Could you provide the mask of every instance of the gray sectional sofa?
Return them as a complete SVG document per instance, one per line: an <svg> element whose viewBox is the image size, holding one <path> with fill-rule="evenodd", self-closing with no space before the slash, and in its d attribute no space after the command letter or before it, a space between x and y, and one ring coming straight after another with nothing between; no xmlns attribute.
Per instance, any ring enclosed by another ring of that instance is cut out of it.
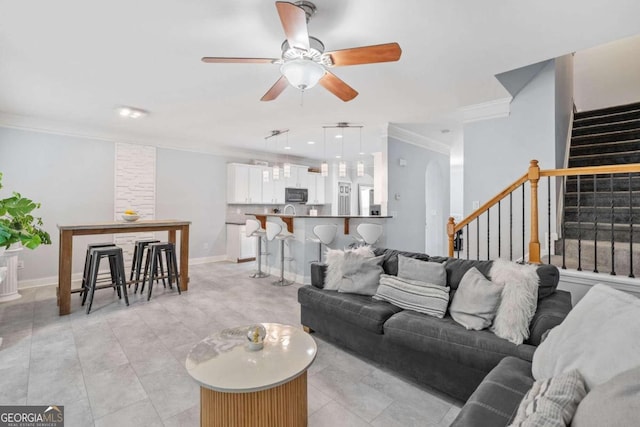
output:
<svg viewBox="0 0 640 427"><path fill-rule="evenodd" d="M530 326L531 335L525 343L517 345L498 337L488 330L469 331L454 321L448 314L442 319L399 308L387 302L375 300L366 296L323 290L326 266L321 264L311 264L312 284L299 288L298 299L301 305L301 324L337 344L400 373L416 382L439 390L463 402L476 390L488 373L507 357L514 357L519 366L532 360L533 353L546 331L562 322L571 308L570 293L556 290L560 274L555 266L539 265L537 272L540 279L538 307ZM427 261L444 263L447 274L447 283L453 295L465 271L474 266L487 276L493 261L474 261L443 257L433 257L423 254L376 248L376 255L384 255L383 267L385 274L398 275L398 254ZM519 399L514 408L502 408L505 413L516 409Z"/></svg>

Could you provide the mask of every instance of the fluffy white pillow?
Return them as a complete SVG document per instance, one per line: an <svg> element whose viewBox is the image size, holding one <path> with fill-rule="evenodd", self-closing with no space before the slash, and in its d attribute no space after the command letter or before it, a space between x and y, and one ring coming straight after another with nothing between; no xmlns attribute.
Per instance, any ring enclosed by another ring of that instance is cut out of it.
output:
<svg viewBox="0 0 640 427"><path fill-rule="evenodd" d="M499 259L493 262L490 272L490 278L492 282L503 285L500 304L490 330L498 336L518 345L523 343L529 336L529 325L536 311L539 277L536 271L537 267L533 265L523 265L508 261Z"/></svg>
<svg viewBox="0 0 640 427"><path fill-rule="evenodd" d="M634 296L601 284L598 284L591 288L569 313L562 323L551 330L547 337L536 350L533 357L532 372L535 379L548 378L573 369L578 369L584 378L589 390L595 386L604 383L618 374L640 364L640 300Z"/></svg>
<svg viewBox="0 0 640 427"><path fill-rule="evenodd" d="M327 249L325 260L327 267L324 284L324 290L339 290L343 277L345 257L345 252L349 252L363 258L373 258L375 255L370 246L361 246L354 249L343 250Z"/></svg>

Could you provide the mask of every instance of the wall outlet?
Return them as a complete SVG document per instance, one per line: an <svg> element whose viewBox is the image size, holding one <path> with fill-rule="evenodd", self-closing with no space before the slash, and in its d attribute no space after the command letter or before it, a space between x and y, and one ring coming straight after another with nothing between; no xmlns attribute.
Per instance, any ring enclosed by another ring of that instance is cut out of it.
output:
<svg viewBox="0 0 640 427"><path fill-rule="evenodd" d="M209 243L204 243L203 245L203 249L206 250L208 250L210 246Z"/></svg>
<svg viewBox="0 0 640 427"><path fill-rule="evenodd" d="M473 201L472 204L472 209L477 210L475 209L479 209L480 206L479 201Z"/></svg>
<svg viewBox="0 0 640 427"><path fill-rule="evenodd" d="M19 260L18 263L18 267L16 268L20 269L24 269L24 262L23 260Z"/></svg>

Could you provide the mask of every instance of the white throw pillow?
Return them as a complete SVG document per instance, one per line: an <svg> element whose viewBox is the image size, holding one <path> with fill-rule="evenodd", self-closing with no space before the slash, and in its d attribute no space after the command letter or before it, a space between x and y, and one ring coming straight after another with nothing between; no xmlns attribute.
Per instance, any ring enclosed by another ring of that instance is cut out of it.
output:
<svg viewBox="0 0 640 427"><path fill-rule="evenodd" d="M547 337L534 353L532 371L534 378L539 379L548 378L573 369L578 369L584 378L589 390L607 381L616 375L640 364L640 299L602 284L598 284L591 288L569 313L562 323L551 330Z"/></svg>
<svg viewBox="0 0 640 427"><path fill-rule="evenodd" d="M493 262L490 272L490 280L495 283L503 285L500 304L490 330L498 336L518 345L523 343L529 336L529 325L536 311L539 280L535 265L523 265L499 259Z"/></svg>
<svg viewBox="0 0 640 427"><path fill-rule="evenodd" d="M465 327L468 330L481 330L490 326L495 316L500 302L503 286L492 282L485 277L476 267L472 267L465 274L461 280L449 308L449 312L454 321Z"/></svg>

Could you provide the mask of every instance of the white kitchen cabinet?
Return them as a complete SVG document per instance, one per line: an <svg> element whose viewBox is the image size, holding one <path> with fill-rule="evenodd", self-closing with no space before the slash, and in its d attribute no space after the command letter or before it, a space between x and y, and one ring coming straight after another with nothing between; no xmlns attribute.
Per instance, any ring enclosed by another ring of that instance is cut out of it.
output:
<svg viewBox="0 0 640 427"><path fill-rule="evenodd" d="M280 177L277 181L273 179L272 168L266 167L262 170L266 170L269 172L270 176L269 182L263 182L262 187L262 195L261 199L263 204L283 204L284 202L285 190L284 192L285 184L285 180L282 175L282 170L280 170Z"/></svg>
<svg viewBox="0 0 640 427"><path fill-rule="evenodd" d="M242 224L226 224L227 244L227 257L230 261L237 262L249 261L255 258L256 254L256 237L246 237L246 226Z"/></svg>
<svg viewBox="0 0 640 427"><path fill-rule="evenodd" d="M259 166L243 164L227 164L227 203L234 204L258 204L262 203L262 168Z"/></svg>
<svg viewBox="0 0 640 427"><path fill-rule="evenodd" d="M318 173L308 173L307 177L308 185L308 200L307 205L318 205L325 204L325 177L323 177Z"/></svg>
<svg viewBox="0 0 640 427"><path fill-rule="evenodd" d="M308 188L308 166L303 166L291 165L291 177L287 178L285 183L286 187L293 188Z"/></svg>

